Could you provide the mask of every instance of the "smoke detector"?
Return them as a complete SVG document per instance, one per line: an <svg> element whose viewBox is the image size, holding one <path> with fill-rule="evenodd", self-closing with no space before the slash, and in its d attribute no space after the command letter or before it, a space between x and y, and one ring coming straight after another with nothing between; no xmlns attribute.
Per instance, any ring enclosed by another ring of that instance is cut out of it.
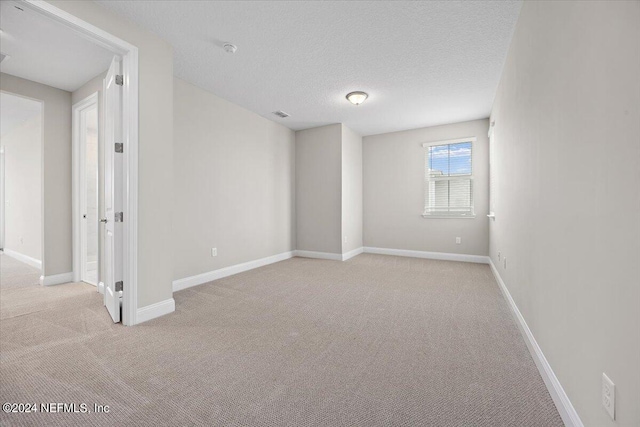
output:
<svg viewBox="0 0 640 427"><path fill-rule="evenodd" d="M283 111L279 110L274 112L273 113L273 114L281 118L286 118L290 116L289 114Z"/></svg>
<svg viewBox="0 0 640 427"><path fill-rule="evenodd" d="M225 43L223 46L224 49L227 53L232 54L236 53L237 49L237 46L230 43Z"/></svg>

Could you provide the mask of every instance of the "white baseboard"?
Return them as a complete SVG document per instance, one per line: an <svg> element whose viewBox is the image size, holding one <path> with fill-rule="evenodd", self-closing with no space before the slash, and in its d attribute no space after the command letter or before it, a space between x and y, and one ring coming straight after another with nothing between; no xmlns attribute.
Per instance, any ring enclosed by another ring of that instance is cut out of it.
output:
<svg viewBox="0 0 640 427"><path fill-rule="evenodd" d="M295 250L295 256L299 257L341 261L345 261L350 259L364 252L364 248L360 247L348 252L341 254L337 253L315 252L317 251Z"/></svg>
<svg viewBox="0 0 640 427"><path fill-rule="evenodd" d="M268 257L239 264L185 278L179 279L173 281L173 290L174 292L178 291L209 282L260 267L291 258L294 256L294 251L290 251Z"/></svg>
<svg viewBox="0 0 640 427"><path fill-rule="evenodd" d="M344 255L337 253L331 253L321 252L302 250L295 250L295 256L298 257L310 258L341 261L343 260L342 256Z"/></svg>
<svg viewBox="0 0 640 427"><path fill-rule="evenodd" d="M26 255L20 253L10 249L4 248L3 250L4 254L9 256L19 261L38 269L42 269L42 261Z"/></svg>
<svg viewBox="0 0 640 427"><path fill-rule="evenodd" d="M435 252L418 251L412 250L396 249L369 247L364 247L364 253L380 254L407 257L454 261L478 263L485 264L489 264L489 257L476 255L459 254Z"/></svg>
<svg viewBox="0 0 640 427"><path fill-rule="evenodd" d="M55 275L45 276L40 276L40 284L44 286L51 286L60 284L73 282L74 277L73 272L64 273Z"/></svg>
<svg viewBox="0 0 640 427"><path fill-rule="evenodd" d="M520 312L515 302L511 296L505 284L492 261L489 259L489 264L503 294L505 299L510 307L517 324L533 359L557 408L560 415L563 421L567 427L583 427L583 424L578 414L573 406L535 339L524 318Z"/></svg>
<svg viewBox="0 0 640 427"><path fill-rule="evenodd" d="M345 261L350 259L364 252L364 247L360 247L350 251L342 254L342 261Z"/></svg>
<svg viewBox="0 0 640 427"><path fill-rule="evenodd" d="M173 312L175 311L175 301L173 298L169 298L169 299L137 309L136 318L136 325L156 318Z"/></svg>

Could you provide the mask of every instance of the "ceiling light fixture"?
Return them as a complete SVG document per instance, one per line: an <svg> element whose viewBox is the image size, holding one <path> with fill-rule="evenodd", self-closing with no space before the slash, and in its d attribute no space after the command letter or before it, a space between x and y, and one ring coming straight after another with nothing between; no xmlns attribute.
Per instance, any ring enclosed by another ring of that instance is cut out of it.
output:
<svg viewBox="0 0 640 427"><path fill-rule="evenodd" d="M230 54L234 54L237 50L237 46L230 43L225 43L223 46L224 50L228 53Z"/></svg>
<svg viewBox="0 0 640 427"><path fill-rule="evenodd" d="M361 104L368 98L368 94L364 92L360 91L355 91L346 95L347 100L349 100L352 104L356 105L360 105Z"/></svg>

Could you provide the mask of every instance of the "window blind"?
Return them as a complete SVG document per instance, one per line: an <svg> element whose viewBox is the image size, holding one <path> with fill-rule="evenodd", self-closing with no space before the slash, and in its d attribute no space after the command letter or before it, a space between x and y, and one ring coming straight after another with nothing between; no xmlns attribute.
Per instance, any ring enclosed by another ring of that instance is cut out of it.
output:
<svg viewBox="0 0 640 427"><path fill-rule="evenodd" d="M473 201L473 178L472 157L473 143L475 137L462 140L430 144L424 144L425 150L425 191L424 216L474 216Z"/></svg>

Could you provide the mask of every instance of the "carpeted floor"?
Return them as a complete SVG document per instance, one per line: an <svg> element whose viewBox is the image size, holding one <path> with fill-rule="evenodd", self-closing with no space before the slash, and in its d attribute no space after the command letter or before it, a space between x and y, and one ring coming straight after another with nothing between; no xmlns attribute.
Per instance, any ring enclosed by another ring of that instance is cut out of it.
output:
<svg viewBox="0 0 640 427"><path fill-rule="evenodd" d="M65 296L33 310L14 310L13 303L22 299L18 292L2 290L0 332L0 391L2 402L59 402L110 405L110 414L33 413L0 415L1 425L66 425L346 426L562 426L562 422L487 265L363 254L347 262L295 258L175 293L176 313L131 328L112 324L94 287L77 284L35 289L42 293L58 291Z"/></svg>
<svg viewBox="0 0 640 427"><path fill-rule="evenodd" d="M5 289L17 287L35 286L39 284L40 270L28 265L9 256L0 251L0 289Z"/></svg>

